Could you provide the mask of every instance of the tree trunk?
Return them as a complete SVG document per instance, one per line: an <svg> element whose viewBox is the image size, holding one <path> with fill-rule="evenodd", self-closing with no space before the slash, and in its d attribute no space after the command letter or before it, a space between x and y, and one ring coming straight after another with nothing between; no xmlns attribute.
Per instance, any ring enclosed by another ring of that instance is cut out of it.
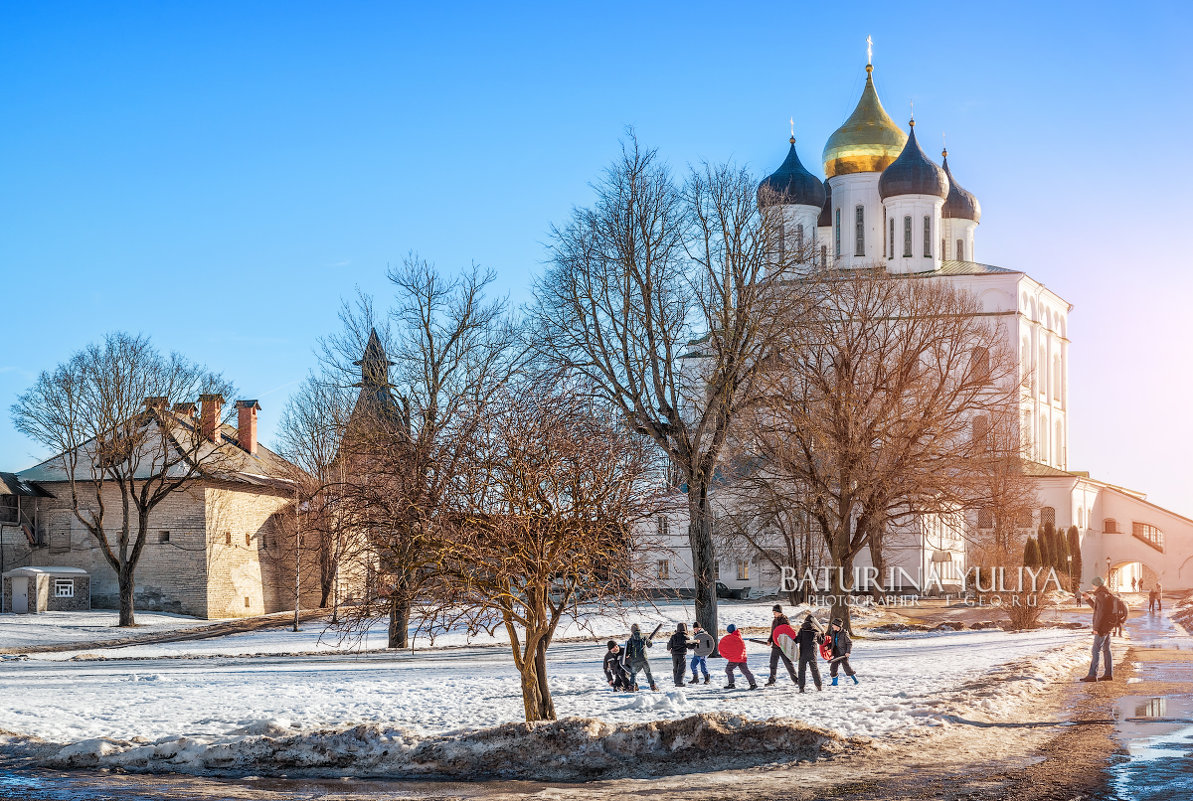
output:
<svg viewBox="0 0 1193 801"><path fill-rule="evenodd" d="M547 682L545 660L545 646L540 640L533 649L527 648L527 653L521 664L521 684L526 722L557 719Z"/></svg>
<svg viewBox="0 0 1193 801"><path fill-rule="evenodd" d="M119 619L118 626L123 627L135 627L134 604L134 594L135 588L134 575L131 566L126 565L118 571L118 578L120 602Z"/></svg>
<svg viewBox="0 0 1193 801"><path fill-rule="evenodd" d="M882 577L886 571L883 546L883 535L876 533L871 533L869 540L869 549L871 560L871 565L878 571L879 581L870 588L871 594L875 601L881 601L884 595L884 589L882 585Z"/></svg>
<svg viewBox="0 0 1193 801"><path fill-rule="evenodd" d="M831 614L831 618L840 618L843 624L842 628L852 634L850 610L850 606L847 602L847 596L852 588L853 561L852 557L841 557L833 560L838 564L834 565L832 594L833 600Z"/></svg>
<svg viewBox="0 0 1193 801"><path fill-rule="evenodd" d="M395 593L390 599L388 638L388 648L406 648L408 643L408 633L411 605L410 600L402 595Z"/></svg>
<svg viewBox="0 0 1193 801"><path fill-rule="evenodd" d="M712 537L712 512L709 500L707 480L690 479L688 492L689 518L689 542L691 550L695 583L695 618L716 640L720 634L717 621L716 571L715 554ZM713 656L718 656L714 649Z"/></svg>

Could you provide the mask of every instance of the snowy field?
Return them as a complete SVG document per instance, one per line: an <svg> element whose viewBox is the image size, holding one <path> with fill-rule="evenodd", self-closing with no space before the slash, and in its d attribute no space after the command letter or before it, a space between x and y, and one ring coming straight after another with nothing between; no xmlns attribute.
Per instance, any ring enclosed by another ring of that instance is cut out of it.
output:
<svg viewBox="0 0 1193 801"><path fill-rule="evenodd" d="M118 628L119 612L111 610L89 610L74 612L46 612L38 614L0 613L0 648L8 649L33 647L41 645L116 639L150 633L157 633L192 627L210 625L214 621L167 613L137 612L136 617L137 627L130 629Z"/></svg>
<svg viewBox="0 0 1193 801"><path fill-rule="evenodd" d="M411 652L207 658L203 655L314 649L322 629L310 624L299 635L274 630L205 641L115 649L106 655L140 659L62 662L60 653L0 664L0 728L18 736L9 745L31 736L48 741L40 756L57 764L203 772L230 770L249 754L256 769L285 742L287 771L334 769L334 774L376 773L379 759L415 746L523 720L518 678L507 647L449 642L447 647ZM587 727L619 727L707 714L737 716L734 726L784 719L846 737L875 738L914 736L958 716L1006 716L1054 682L1071 680L1085 659L1089 633L1053 629L1021 633L987 630L889 636L856 641L854 663L862 682L800 694L782 671L776 687L724 692L724 660L710 660L714 683L676 689L670 679L670 661L660 642L651 650L653 671L661 692L613 693L599 670L605 647L597 641L556 643L549 652L550 679L559 718L595 718ZM769 619L769 603L723 606L722 621L758 625ZM570 631L597 640L626 631L624 619L589 620L590 632ZM765 646L749 643L751 667L762 682L767 674ZM642 620L691 619L677 604L667 614L653 609Z"/></svg>

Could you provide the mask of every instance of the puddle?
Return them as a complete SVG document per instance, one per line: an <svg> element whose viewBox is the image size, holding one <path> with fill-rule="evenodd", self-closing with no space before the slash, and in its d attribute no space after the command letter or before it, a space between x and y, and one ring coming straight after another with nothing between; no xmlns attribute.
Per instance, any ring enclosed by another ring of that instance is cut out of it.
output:
<svg viewBox="0 0 1193 801"><path fill-rule="evenodd" d="M1126 752L1126 757L1108 768L1106 798L1118 801L1170 801L1174 799L1193 799L1193 695L1168 695L1164 696L1128 696L1120 699L1116 708L1116 735ZM1193 649L1193 641L1165 615L1146 615L1128 622L1133 646L1145 648ZM1139 675L1143 681L1179 682L1193 680L1193 657L1183 662L1164 661L1150 662L1143 653L1137 666Z"/></svg>

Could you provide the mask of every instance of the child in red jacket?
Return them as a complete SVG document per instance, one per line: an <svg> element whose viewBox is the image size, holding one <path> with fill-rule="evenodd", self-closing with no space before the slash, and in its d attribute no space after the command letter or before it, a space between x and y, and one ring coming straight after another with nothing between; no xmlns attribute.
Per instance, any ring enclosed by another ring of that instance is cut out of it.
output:
<svg viewBox="0 0 1193 801"><path fill-rule="evenodd" d="M728 683L725 689L735 689L734 670L739 669L744 677L748 680L750 689L759 689L755 679L747 665L746 647L741 634L735 625L731 624L726 627L727 634L719 641L719 654L726 659L728 663L727 667Z"/></svg>

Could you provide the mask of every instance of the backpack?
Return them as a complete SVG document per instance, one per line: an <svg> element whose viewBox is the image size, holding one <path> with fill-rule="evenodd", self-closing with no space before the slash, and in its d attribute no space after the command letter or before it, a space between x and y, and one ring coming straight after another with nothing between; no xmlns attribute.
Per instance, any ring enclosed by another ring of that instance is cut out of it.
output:
<svg viewBox="0 0 1193 801"><path fill-rule="evenodd" d="M625 659L626 663L641 661L645 660L645 641L639 636L631 636L627 641L625 648Z"/></svg>
<svg viewBox="0 0 1193 801"><path fill-rule="evenodd" d="M1129 609L1123 600L1118 595L1113 595L1114 604L1113 611L1114 615L1114 619L1116 627L1122 626L1128 618L1129 614Z"/></svg>

